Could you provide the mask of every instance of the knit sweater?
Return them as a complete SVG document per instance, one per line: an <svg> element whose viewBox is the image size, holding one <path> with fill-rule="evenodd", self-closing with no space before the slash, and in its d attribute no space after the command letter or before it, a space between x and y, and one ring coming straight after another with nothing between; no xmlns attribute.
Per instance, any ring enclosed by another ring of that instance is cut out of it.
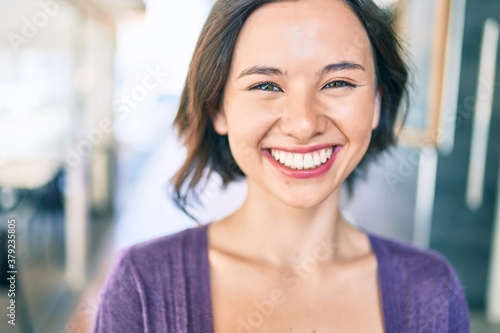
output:
<svg viewBox="0 0 500 333"><path fill-rule="evenodd" d="M130 247L121 253L112 270L102 291L96 324L94 333L128 332L169 333L213 333L213 322L210 289L207 227L196 227ZM387 239L367 233L378 264L378 280L382 303L384 325L386 333L418 333L469 332L469 314L462 286L455 272L447 260L437 253L400 242Z"/></svg>

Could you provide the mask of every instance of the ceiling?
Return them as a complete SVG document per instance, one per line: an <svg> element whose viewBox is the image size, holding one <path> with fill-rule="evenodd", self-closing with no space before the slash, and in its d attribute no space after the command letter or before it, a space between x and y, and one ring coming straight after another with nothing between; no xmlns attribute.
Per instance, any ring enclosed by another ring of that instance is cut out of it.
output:
<svg viewBox="0 0 500 333"><path fill-rule="evenodd" d="M143 0L70 0L76 2L93 2L96 6L100 8L106 12L110 15L115 17L118 15L132 11L144 11L145 7Z"/></svg>
<svg viewBox="0 0 500 333"><path fill-rule="evenodd" d="M90 10L90 12L96 12L115 20L119 19L121 15L133 12L142 12L146 9L143 0L46 0L42 1L34 0L18 0L14 1L8 0L0 0L0 32L14 31L19 30L26 20L33 21L35 16L39 14L44 15L44 13L48 13L50 17L50 21L55 21L62 9L75 7L86 10ZM46 4L49 11L43 8L42 4Z"/></svg>
<svg viewBox="0 0 500 333"><path fill-rule="evenodd" d="M12 49L12 40L24 40L21 46L42 47L48 47L61 44L69 29L73 29L78 26L77 22L81 19L82 14L95 19L113 28L123 16L132 13L142 13L146 10L143 0L18 0L14 1L8 0L0 0L0 36L5 37L0 39L0 50Z"/></svg>

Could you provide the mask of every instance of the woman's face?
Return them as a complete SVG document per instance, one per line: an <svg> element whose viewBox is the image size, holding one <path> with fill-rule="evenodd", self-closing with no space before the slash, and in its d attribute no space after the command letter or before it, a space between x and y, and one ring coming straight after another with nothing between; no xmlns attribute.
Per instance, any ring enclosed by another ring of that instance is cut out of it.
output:
<svg viewBox="0 0 500 333"><path fill-rule="evenodd" d="M311 0L274 3L263 6L253 13L244 25L237 41L221 107L214 120L215 130L222 135L228 134L231 151L238 165L247 177L250 191L260 190L290 206L298 208L312 207L324 201L340 188L341 184L357 165L367 150L372 130L378 125L380 97L376 90L374 61L369 39L362 24L354 13L340 0Z"/></svg>

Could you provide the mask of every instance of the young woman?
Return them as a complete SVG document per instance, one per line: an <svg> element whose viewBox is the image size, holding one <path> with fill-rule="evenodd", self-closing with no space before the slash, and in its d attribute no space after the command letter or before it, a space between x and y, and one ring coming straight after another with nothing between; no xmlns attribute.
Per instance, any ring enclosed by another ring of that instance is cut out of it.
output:
<svg viewBox="0 0 500 333"><path fill-rule="evenodd" d="M175 200L186 212L189 201L194 199L207 170L221 176L225 184L245 176L249 191L242 206L227 218L130 248L120 257L103 291L95 332L246 332L427 332L469 332L468 310L461 285L452 267L439 255L370 234L347 223L339 210L339 193L343 183L352 183L353 177L368 160L394 143L394 125L405 91L407 72L389 17L370 0L305 0L293 1L219 0L215 4L198 41L175 122L188 150L186 162L174 178Z"/></svg>

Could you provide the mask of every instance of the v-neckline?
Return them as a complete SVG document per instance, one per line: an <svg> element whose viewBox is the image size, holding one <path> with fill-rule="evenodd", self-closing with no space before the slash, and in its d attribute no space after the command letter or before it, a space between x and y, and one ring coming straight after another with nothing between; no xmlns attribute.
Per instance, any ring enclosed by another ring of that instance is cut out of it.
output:
<svg viewBox="0 0 500 333"><path fill-rule="evenodd" d="M395 309L392 305L395 301L390 290L391 282L391 274L387 271L386 262L386 254L380 245L378 237L364 230L362 231L367 235L371 249L375 256L377 267L377 282L379 295L381 302L384 332L389 333L388 327L392 327L390 320L393 316L390 315L391 309ZM202 287L203 298L200 303L209 305L206 308L206 316L201 316L209 320L201 325L210 330L203 333L214 333L214 321L211 290L211 278L210 271L209 250L208 229L209 223L198 229L203 234L201 248L204 251L200 251L202 268L201 280L204 285ZM193 306L199 306L199 304L193 304ZM192 319L197 320L197 318Z"/></svg>

